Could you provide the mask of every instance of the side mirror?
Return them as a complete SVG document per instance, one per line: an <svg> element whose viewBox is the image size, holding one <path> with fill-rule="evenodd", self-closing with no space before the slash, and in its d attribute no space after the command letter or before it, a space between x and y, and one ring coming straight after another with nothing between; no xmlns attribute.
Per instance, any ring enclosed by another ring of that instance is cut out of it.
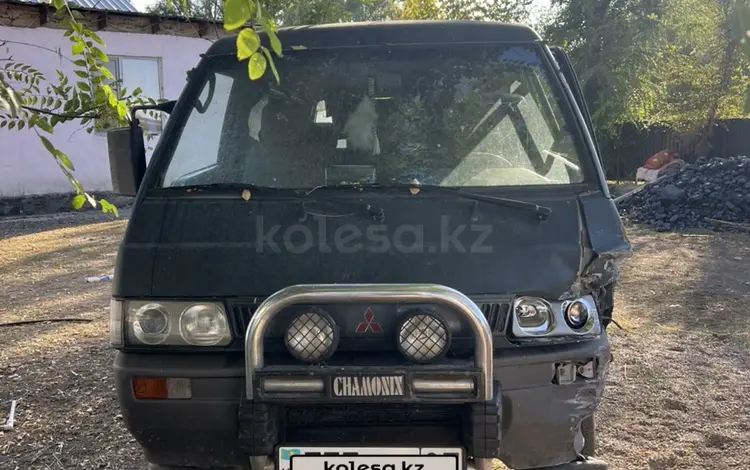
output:
<svg viewBox="0 0 750 470"><path fill-rule="evenodd" d="M146 167L145 148L142 130L137 120L131 121L130 127L113 130L107 133L107 141L109 157L111 179L114 193L124 196L135 196L145 173Z"/></svg>
<svg viewBox="0 0 750 470"><path fill-rule="evenodd" d="M142 110L156 110L171 113L175 105L176 101L168 101L157 105L139 106L133 107L131 111L131 118L129 127L112 130L107 133L107 140L111 179L114 193L124 196L134 197L137 193L146 170L145 146L144 142L143 131L136 116L136 112Z"/></svg>

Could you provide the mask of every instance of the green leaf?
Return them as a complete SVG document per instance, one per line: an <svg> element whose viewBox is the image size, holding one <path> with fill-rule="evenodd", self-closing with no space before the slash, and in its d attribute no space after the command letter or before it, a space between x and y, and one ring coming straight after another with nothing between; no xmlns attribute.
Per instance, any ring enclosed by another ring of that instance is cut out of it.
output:
<svg viewBox="0 0 750 470"><path fill-rule="evenodd" d="M85 44L83 42L79 41L72 46L72 53L73 55L77 55L82 54L85 48Z"/></svg>
<svg viewBox="0 0 750 470"><path fill-rule="evenodd" d="M125 119L127 116L127 112L128 112L126 104L121 101L117 103L117 112L120 119Z"/></svg>
<svg viewBox="0 0 750 470"><path fill-rule="evenodd" d="M259 79L265 73L267 66L267 61L261 52L256 52L252 57L251 55L248 65L249 77L253 80Z"/></svg>
<svg viewBox="0 0 750 470"><path fill-rule="evenodd" d="M744 106L744 113L747 114L745 115L750 114L750 90L747 90L746 93L745 101Z"/></svg>
<svg viewBox="0 0 750 470"><path fill-rule="evenodd" d="M115 79L114 75L105 67L100 67L98 70L104 77L108 79L113 80Z"/></svg>
<svg viewBox="0 0 750 470"><path fill-rule="evenodd" d="M132 96L136 97L142 94L142 89L139 87L132 92Z"/></svg>
<svg viewBox="0 0 750 470"><path fill-rule="evenodd" d="M86 197L82 194L77 194L73 199L71 204L72 206L75 210L79 210L82 208L86 201Z"/></svg>
<svg viewBox="0 0 750 470"><path fill-rule="evenodd" d="M82 78L88 78L88 74L84 71L80 70L75 70L74 73L78 76Z"/></svg>
<svg viewBox="0 0 750 470"><path fill-rule="evenodd" d="M106 44L104 42L97 34L90 30L85 30L84 32L86 35L92 39L97 43L103 46Z"/></svg>
<svg viewBox="0 0 750 470"><path fill-rule="evenodd" d="M64 167L72 171L76 171L72 163L66 154L59 150L55 149L53 153L55 157L56 158L57 158Z"/></svg>
<svg viewBox="0 0 750 470"><path fill-rule="evenodd" d="M54 155L56 149L52 144L46 137L42 136L40 136L40 140L41 140L44 146L50 153Z"/></svg>
<svg viewBox="0 0 750 470"><path fill-rule="evenodd" d="M25 122L23 121L19 121L18 124L18 129L21 130L25 127Z"/></svg>
<svg viewBox="0 0 750 470"><path fill-rule="evenodd" d="M78 88L85 92L90 92L91 90L90 86L85 82L78 82L77 84Z"/></svg>
<svg viewBox="0 0 750 470"><path fill-rule="evenodd" d="M87 65L86 61L83 59L77 59L79 60L75 60L74 63L77 66L82 67L86 67Z"/></svg>
<svg viewBox="0 0 750 470"><path fill-rule="evenodd" d="M224 4L224 28L228 31L232 31L245 25L251 17L255 8L254 4L247 0L226 0Z"/></svg>
<svg viewBox="0 0 750 470"><path fill-rule="evenodd" d="M107 201L102 199L99 202L101 206L101 209L103 213L112 213L116 216L114 217L119 217L119 213L117 207Z"/></svg>
<svg viewBox="0 0 750 470"><path fill-rule="evenodd" d="M105 63L109 62L109 60L107 56L101 49L94 47L92 47L91 50L92 53L96 58Z"/></svg>
<svg viewBox="0 0 750 470"><path fill-rule="evenodd" d="M42 117L39 117L36 123L37 127L41 128L41 129L50 134L54 133L53 132L53 126L50 125L46 118Z"/></svg>
<svg viewBox="0 0 750 470"><path fill-rule="evenodd" d="M277 84L280 84L280 78L273 59L271 55L269 50L263 46L262 50L269 64L270 64L271 70L276 80Z"/></svg>
<svg viewBox="0 0 750 470"><path fill-rule="evenodd" d="M14 128L16 124L15 121L11 121L8 125L8 129L12 129Z"/></svg>
<svg viewBox="0 0 750 470"><path fill-rule="evenodd" d="M269 20L263 22L263 28L268 36L271 47L275 54L279 57L283 57L282 49L282 45L273 28L273 24L271 19L267 19Z"/></svg>
<svg viewBox="0 0 750 470"><path fill-rule="evenodd" d="M236 42L237 54L237 58L241 61L247 59L257 52L261 42L257 33L252 28L245 28L239 32Z"/></svg>

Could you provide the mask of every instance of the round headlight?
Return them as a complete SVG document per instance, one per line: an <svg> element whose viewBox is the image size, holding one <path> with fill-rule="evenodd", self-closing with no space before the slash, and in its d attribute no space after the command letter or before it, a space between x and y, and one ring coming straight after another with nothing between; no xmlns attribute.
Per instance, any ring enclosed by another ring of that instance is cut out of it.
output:
<svg viewBox="0 0 750 470"><path fill-rule="evenodd" d="M152 345L160 344L167 338L170 328L169 315L165 307L156 303L149 303L139 308L135 313L132 326L135 337L141 342L145 344Z"/></svg>
<svg viewBox="0 0 750 470"><path fill-rule="evenodd" d="M181 336L188 344L203 346L210 346L215 345L229 338L229 330L226 316L222 310L217 306L213 304L195 304L185 309L181 314L179 323Z"/></svg>
<svg viewBox="0 0 750 470"><path fill-rule="evenodd" d="M444 355L448 349L450 341L448 330L444 322L438 316L425 312L408 315L403 319L398 330L398 346L403 355L409 360L419 363L424 363L432 361Z"/></svg>
<svg viewBox="0 0 750 470"><path fill-rule="evenodd" d="M587 303L579 299L570 303L565 310L565 319L567 324L574 330L579 330L587 325L591 316L589 307Z"/></svg>
<svg viewBox="0 0 750 470"><path fill-rule="evenodd" d="M321 309L304 313L296 317L287 328L285 335L285 342L289 353L298 360L311 363L320 362L329 358L334 352L338 338L336 326L331 317Z"/></svg>
<svg viewBox="0 0 750 470"><path fill-rule="evenodd" d="M543 335L549 332L554 326L553 319L553 314L551 306L545 300L534 298L522 298L517 303L515 307L514 312L518 326L522 329L524 333L531 335Z"/></svg>

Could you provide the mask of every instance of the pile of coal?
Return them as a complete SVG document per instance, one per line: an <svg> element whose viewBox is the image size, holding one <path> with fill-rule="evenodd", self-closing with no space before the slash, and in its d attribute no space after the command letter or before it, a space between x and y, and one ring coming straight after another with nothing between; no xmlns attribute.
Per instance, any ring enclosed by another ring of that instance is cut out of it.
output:
<svg viewBox="0 0 750 470"><path fill-rule="evenodd" d="M706 220L707 218L736 223L750 223L750 157L741 156L729 158L712 158L700 157L695 163L684 166L677 172L655 182L629 197L619 202L618 207L622 217L636 223L644 224L657 231L676 231L693 228L709 228L730 231L739 230L730 224L718 224Z"/></svg>

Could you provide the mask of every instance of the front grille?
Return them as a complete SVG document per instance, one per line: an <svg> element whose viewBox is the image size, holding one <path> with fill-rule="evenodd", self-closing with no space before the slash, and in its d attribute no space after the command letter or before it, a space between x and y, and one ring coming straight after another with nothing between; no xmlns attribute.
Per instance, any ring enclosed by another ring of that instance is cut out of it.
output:
<svg viewBox="0 0 750 470"><path fill-rule="evenodd" d="M358 404L354 405L293 406L286 408L287 427L291 425L300 427L354 425L360 426L397 425L405 424L414 425L430 424L435 425L456 425L460 423L462 409L460 405L389 404Z"/></svg>
<svg viewBox="0 0 750 470"><path fill-rule="evenodd" d="M504 302L500 303L483 303L478 305L484 314L493 332L504 332L506 327L510 306L510 302Z"/></svg>
<svg viewBox="0 0 750 470"><path fill-rule="evenodd" d="M248 327L251 318L261 303L241 303L231 305L230 314L232 316L231 321L235 329L235 335L238 337L244 337L246 331Z"/></svg>
<svg viewBox="0 0 750 470"><path fill-rule="evenodd" d="M503 333L506 330L508 315L511 306L510 301L502 301L504 302L482 303L478 303L478 305L485 316L493 332ZM230 309L231 319L237 337L243 337L246 331L252 316L260 304L260 302L242 302L232 304Z"/></svg>

